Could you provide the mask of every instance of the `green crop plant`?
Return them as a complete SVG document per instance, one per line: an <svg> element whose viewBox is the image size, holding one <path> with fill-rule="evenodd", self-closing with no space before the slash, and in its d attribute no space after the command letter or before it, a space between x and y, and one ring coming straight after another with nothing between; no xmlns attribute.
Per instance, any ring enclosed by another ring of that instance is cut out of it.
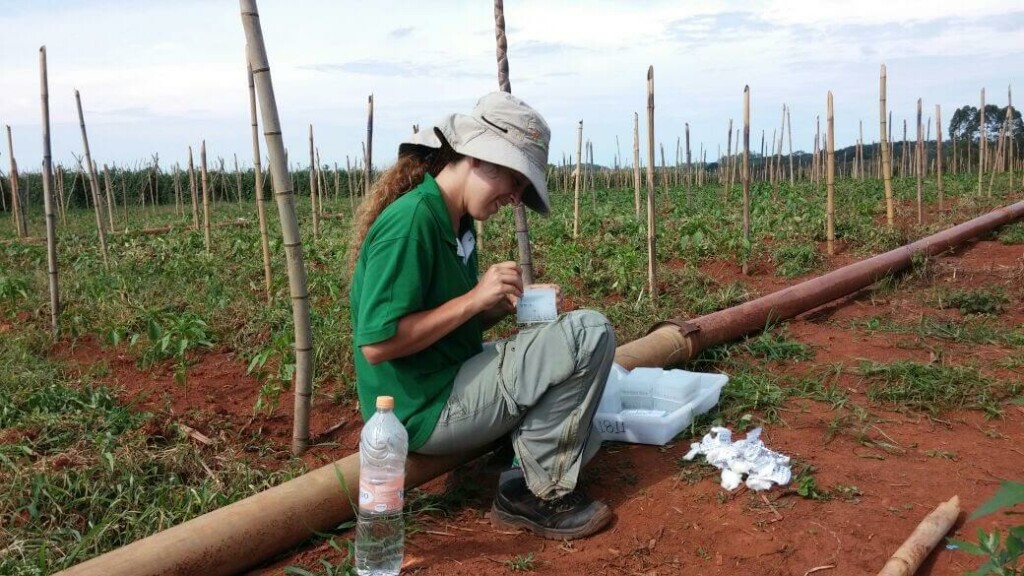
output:
<svg viewBox="0 0 1024 576"><path fill-rule="evenodd" d="M998 315L1004 311L1009 299L1003 290L998 288L991 289L963 290L953 290L939 297L939 308L957 308L964 314L977 314Z"/></svg>
<svg viewBox="0 0 1024 576"><path fill-rule="evenodd" d="M969 542L961 539L949 538L950 543L970 554L983 557L985 561L976 570L966 573L969 576L1019 576L1024 574L1024 525L1009 527L1004 537L998 528L988 531L980 527L977 532L978 542ZM995 495L983 504L970 515L969 521L977 519L1002 509L1008 511L1024 502L1024 484L1018 482L1004 481Z"/></svg>

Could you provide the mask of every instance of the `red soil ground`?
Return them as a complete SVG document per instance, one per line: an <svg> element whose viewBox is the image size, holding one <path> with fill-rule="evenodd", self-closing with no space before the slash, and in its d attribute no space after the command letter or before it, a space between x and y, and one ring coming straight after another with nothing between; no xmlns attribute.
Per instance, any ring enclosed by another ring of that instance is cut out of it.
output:
<svg viewBox="0 0 1024 576"><path fill-rule="evenodd" d="M946 412L936 417L872 403L865 395L867 383L846 371L837 382L853 403L871 412L867 421L806 398L786 401L779 421L765 426L763 438L768 446L812 467L817 487L837 493L826 502L801 498L792 486L755 494L743 488L729 494L721 489L717 472L706 465L680 465L679 458L688 450L690 440L664 446L609 444L584 472L583 486L612 507L617 518L607 531L578 542L558 542L492 528L487 517L498 470L480 461L441 477L423 488L434 493L455 485L481 487L452 517L423 516L407 541L405 574L466 575L513 573L509 561L532 553L534 572L545 574L713 574L717 575L874 574L926 514L953 495L959 495L964 511L952 534L973 541L976 529L1020 525L1020 516L997 514L965 523L966 514L993 495L1002 480L1024 480L1024 407L1008 402L1000 419L988 419L979 411ZM772 366L779 374L802 375L835 363L906 360L978 365L984 374L1006 381L1022 382L1021 369L995 368L995 362L1021 350L992 345L972 346L851 327L854 322L876 317L911 323L923 317L958 318L960 312L930 307L920 292L938 288L965 289L1002 286L1010 299L1008 310L997 318L1000 326L1020 329L1024 322L1024 248L984 240L933 261L930 277L885 294L864 291L788 322L788 336L813 347L813 360ZM246 374L244 363L228 351L207 352L189 372L187 389L175 383L171 366L142 373L132 357L81 340L74 348L64 347L57 352L83 369L98 362L110 368L105 380L121 389L123 398L159 415L151 433L165 433L175 423L187 424L218 443L239 446L268 465L288 459L292 399L285 394L275 416L249 422L259 384ZM337 404L324 395L314 398L311 428L316 444L303 459L314 468L356 451L361 420L352 400ZM733 264L713 262L701 270L721 283L741 281L755 294L765 294L800 280L773 277L766 262L745 277ZM291 564L317 571L320 559L340 564L344 556L323 542L299 549L253 573L280 574ZM958 575L979 565L975 558L940 545L918 574ZM841 254L828 263L830 270L854 260ZM573 303L600 309L601 304L576 296ZM345 424L330 434L322 433L340 422Z"/></svg>

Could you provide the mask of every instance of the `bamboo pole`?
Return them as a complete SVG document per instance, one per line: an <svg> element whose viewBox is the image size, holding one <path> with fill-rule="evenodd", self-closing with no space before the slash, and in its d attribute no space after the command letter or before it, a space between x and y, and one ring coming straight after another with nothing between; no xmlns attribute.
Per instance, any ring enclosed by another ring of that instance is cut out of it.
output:
<svg viewBox="0 0 1024 576"><path fill-rule="evenodd" d="M271 164L271 171L279 213L286 257L295 331L295 359L296 363L294 393L295 402L292 452L297 455L304 453L309 443L309 410L312 380L312 338L306 277L293 193L289 175L268 59L255 0L240 0L241 14L256 86Z"/></svg>
<svg viewBox="0 0 1024 576"><path fill-rule="evenodd" d="M791 118L790 110L787 105L785 108L786 112L786 121L787 135L789 159L789 173L791 186L795 186L794 163L793 156L792 141Z"/></svg>
<svg viewBox="0 0 1024 576"><path fill-rule="evenodd" d="M529 227L526 207L522 202L514 206L514 217L519 258L519 264L523 285L531 285L534 281L531 246L529 236ZM511 93L507 47L506 26L503 8L503 0L495 0L494 5L497 73L499 89L504 92ZM478 231L482 232L482 222L478 222Z"/></svg>
<svg viewBox="0 0 1024 576"><path fill-rule="evenodd" d="M365 165L364 196L368 196L372 185L372 171L373 135L374 105L373 94L368 95L367 118L367 137L364 151Z"/></svg>
<svg viewBox="0 0 1024 576"><path fill-rule="evenodd" d="M915 529L909 538L903 543L886 563L877 576L912 576L931 552L955 523L960 515L959 497L954 495L951 499L941 504L922 521Z"/></svg>
<svg viewBox="0 0 1024 576"><path fill-rule="evenodd" d="M192 210L192 228L197 230L199 225L197 181L194 166L192 146L188 146L188 174L190 190Z"/></svg>
<svg viewBox="0 0 1024 576"><path fill-rule="evenodd" d="M732 144L733 144L732 133L733 120L731 117L729 120L727 138L727 155L728 163L727 174L726 201L728 198L728 194L731 190L733 183L733 171L732 166L735 162Z"/></svg>
<svg viewBox="0 0 1024 576"><path fill-rule="evenodd" d="M1008 148L1009 168L1009 181L1012 188L1014 180L1014 171L1015 157L1013 133L1011 129ZM1012 102L1012 87L1008 86L1008 114L1012 127L1014 118Z"/></svg>
<svg viewBox="0 0 1024 576"><path fill-rule="evenodd" d="M174 190L175 212L175 216L183 216L183 208L180 178L180 164L175 163L172 175Z"/></svg>
<svg viewBox="0 0 1024 576"><path fill-rule="evenodd" d="M314 241L318 240L320 235L319 226L319 217L317 205L318 175L316 169L316 165L314 149L314 136L312 123L309 126L309 152L310 166L309 171L310 193L312 216L312 232ZM372 116L372 105L370 115Z"/></svg>
<svg viewBox="0 0 1024 576"><path fill-rule="evenodd" d="M203 219L204 241L205 250L209 254L211 251L211 233L209 212L210 210L210 196L205 139L201 142L200 157L201 179L202 186L203 206Z"/></svg>
<svg viewBox="0 0 1024 576"><path fill-rule="evenodd" d="M983 174L985 166L985 146L987 136L985 122L985 89L981 88L981 105L979 109L979 150L978 173L978 186L977 193L980 197L982 193Z"/></svg>
<svg viewBox="0 0 1024 576"><path fill-rule="evenodd" d="M122 203L124 214L124 229L126 233L129 227L129 210L127 196L127 191L125 171L123 168L121 171L121 177L120 181L122 190Z"/></svg>
<svg viewBox="0 0 1024 576"><path fill-rule="evenodd" d="M1000 128L1000 132L997 141L997 147L992 164L992 169L990 172L990 180L988 188L988 196L991 197L995 176L997 172L1002 172L1003 170L1002 162L1003 158L1003 150L1005 137L1009 119L1008 116L1004 116L1004 122Z"/></svg>
<svg viewBox="0 0 1024 576"><path fill-rule="evenodd" d="M743 195L742 218L743 245L742 272L745 276L749 273L748 262L750 239L750 167L749 162L750 120L749 85L745 85L744 89L743 104L744 123L743 134L743 149L742 172Z"/></svg>
<svg viewBox="0 0 1024 576"><path fill-rule="evenodd" d="M114 202L108 172L107 165L104 164L104 192L106 199L109 230L114 231L115 230L114 217L114 208L113 204ZM96 166L94 162L94 171Z"/></svg>
<svg viewBox="0 0 1024 576"><path fill-rule="evenodd" d="M105 229L101 213L100 202L98 196L99 187L92 161L82 109L80 94L76 88L75 95L77 110L80 122L80 126L85 152L85 161L88 167L89 179L89 184L92 191L92 195L97 226L101 250L105 268L109 270L109 263Z"/></svg>
<svg viewBox="0 0 1024 576"><path fill-rule="evenodd" d="M28 237L27 224L27 218L24 204L24 200L20 192L19 179L19 174L13 148L13 140L11 128L8 124L6 130L10 162L9 180L11 185L12 213L14 225L17 231L18 237Z"/></svg>
<svg viewBox="0 0 1024 576"><path fill-rule="evenodd" d="M58 278L58 265L56 245L56 220L53 208L52 187L52 167L47 63L45 46L41 46L39 52L41 100L42 134L43 159L42 166L42 181L47 247L47 267L51 317L51 333L55 338L58 333L58 320L60 309Z"/></svg>
<svg viewBox="0 0 1024 576"><path fill-rule="evenodd" d="M242 179L237 157L237 154L233 154L234 164L236 179L237 193L238 203L241 204L243 192L242 185Z"/></svg>
<svg viewBox="0 0 1024 576"><path fill-rule="evenodd" d="M573 239L577 240L579 232L579 201L580 191L581 169L582 143L583 122L581 119L578 124L577 135L576 160L576 165L573 173L574 183L573 223Z"/></svg>
<svg viewBox="0 0 1024 576"><path fill-rule="evenodd" d="M653 303L657 301L658 293L656 278L656 227L654 167L655 162L654 135L654 81L653 64L648 68L647 79L647 106L648 114L647 118L648 138L647 197L647 225L648 273L649 289Z"/></svg>
<svg viewBox="0 0 1024 576"><path fill-rule="evenodd" d="M61 166L58 165L56 173L57 206L61 219L61 223L66 226L66 213L64 187L64 172ZM2 190L0 190L0 198L3 198Z"/></svg>
<svg viewBox="0 0 1024 576"><path fill-rule="evenodd" d="M882 161L882 167L886 207L886 214L887 224L890 229L894 226L894 207L892 181L892 167L886 122L887 112L887 76L886 67L883 63L880 72L880 141Z"/></svg>
<svg viewBox="0 0 1024 576"><path fill-rule="evenodd" d="M827 251L830 256L835 254L834 198L835 186L834 116L833 111L833 96L830 90L827 96L827 125L826 160L827 164L826 173L826 188L827 192L826 203L826 225Z"/></svg>
<svg viewBox="0 0 1024 576"><path fill-rule="evenodd" d="M935 104L935 108L936 120L935 118L936 134L936 177L937 197L938 209L943 211L943 179L942 181L943 165L942 161L943 155L943 142L941 116L941 108L939 104Z"/></svg>
<svg viewBox="0 0 1024 576"><path fill-rule="evenodd" d="M924 146L924 133L922 121L922 102L920 97L917 102L917 134L916 159L917 171L916 169L917 185L916 201L917 207L917 221L918 225L923 225L923 185L925 157Z"/></svg>
<svg viewBox="0 0 1024 576"><path fill-rule="evenodd" d="M640 167L640 149L638 113L634 112L634 155L633 170L635 217L640 219L640 188L641 184Z"/></svg>
<svg viewBox="0 0 1024 576"><path fill-rule="evenodd" d="M246 56L250 109L252 149L254 166L254 193L256 201L261 240L261 249L263 261L265 292L268 305L273 303L272 286L272 275L266 209L263 190L264 176L262 172L257 113L256 93L251 63Z"/></svg>

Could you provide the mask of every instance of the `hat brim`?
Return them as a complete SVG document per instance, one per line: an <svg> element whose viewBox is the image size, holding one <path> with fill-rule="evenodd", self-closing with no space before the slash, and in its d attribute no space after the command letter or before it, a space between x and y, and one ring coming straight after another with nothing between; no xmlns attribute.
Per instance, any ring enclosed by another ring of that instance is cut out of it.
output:
<svg viewBox="0 0 1024 576"><path fill-rule="evenodd" d="M439 121L433 130L421 131L400 144L399 150L400 154L412 151L415 147L438 148L442 145L442 138L458 153L514 170L528 179L532 186L524 192L522 200L527 207L542 215L548 215L550 211L546 181L546 166L538 165L514 144L472 116L460 114L452 114Z"/></svg>

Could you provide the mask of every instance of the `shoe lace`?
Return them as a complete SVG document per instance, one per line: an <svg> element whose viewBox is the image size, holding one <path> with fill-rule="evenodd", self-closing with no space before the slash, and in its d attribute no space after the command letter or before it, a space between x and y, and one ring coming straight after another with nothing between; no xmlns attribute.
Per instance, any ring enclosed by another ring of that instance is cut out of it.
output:
<svg viewBox="0 0 1024 576"><path fill-rule="evenodd" d="M578 507L586 501L586 495L578 491L574 491L565 495L548 501L544 501L544 506L556 512L564 512Z"/></svg>

